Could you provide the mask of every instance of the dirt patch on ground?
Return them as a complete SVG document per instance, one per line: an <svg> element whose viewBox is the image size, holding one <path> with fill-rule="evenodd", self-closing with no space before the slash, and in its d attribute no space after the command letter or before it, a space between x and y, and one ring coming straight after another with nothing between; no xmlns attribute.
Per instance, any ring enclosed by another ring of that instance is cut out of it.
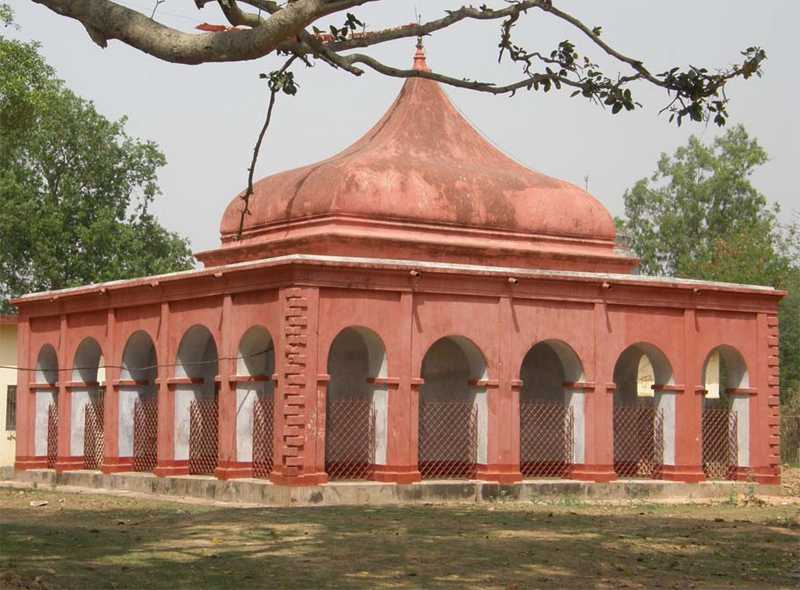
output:
<svg viewBox="0 0 800 590"><path fill-rule="evenodd" d="M502 503L462 506L338 507L293 509L239 508L178 503L158 500L46 491L0 490L0 588L47 590L97 588L370 588L636 588L795 588L800 580L796 567L800 556L800 507L793 503L755 503L740 499L720 503L592 505L569 499L544 503Z"/></svg>

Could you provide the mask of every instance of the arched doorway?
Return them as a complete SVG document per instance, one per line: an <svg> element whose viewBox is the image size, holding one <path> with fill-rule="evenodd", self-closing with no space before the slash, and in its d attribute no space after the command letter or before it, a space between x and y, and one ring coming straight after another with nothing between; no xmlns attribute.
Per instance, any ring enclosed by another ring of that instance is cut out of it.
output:
<svg viewBox="0 0 800 590"><path fill-rule="evenodd" d="M274 392L275 354L274 341L267 329L261 326L253 326L246 331L239 344L236 368L236 436L237 462L252 463L254 476L260 478L269 478L274 466Z"/></svg>
<svg viewBox="0 0 800 590"><path fill-rule="evenodd" d="M388 394L386 384L379 381L387 376L387 359L383 342L377 334L365 327L349 327L342 330L332 342L328 358L327 369L330 376L326 399L325 470L331 480L368 479L374 474L375 465L386 463L386 426Z"/></svg>
<svg viewBox="0 0 800 590"><path fill-rule="evenodd" d="M544 341L530 348L523 361L520 372L522 387L520 394L520 469L524 477L565 477L574 463L582 463L584 455L584 392L575 386L584 379L582 366L576 354L566 343L559 341Z"/></svg>
<svg viewBox="0 0 800 590"><path fill-rule="evenodd" d="M104 413L105 369L100 346L94 338L86 338L79 345L73 360L72 381L70 397L70 456L83 456L83 469L100 470L103 461L104 447Z"/></svg>
<svg viewBox="0 0 800 590"><path fill-rule="evenodd" d="M658 478L661 474L661 465L674 463L674 439L675 393L666 386L673 384L673 373L670 363L661 350L649 343L639 343L628 347L620 356L614 369L614 412L613 419L614 469L619 477Z"/></svg>
<svg viewBox="0 0 800 590"><path fill-rule="evenodd" d="M147 332L138 330L128 338L123 352L119 383L119 420L118 451L120 457L131 457L134 471L149 472L155 470L157 459L157 432L158 412L156 379L157 373L157 362L155 345Z"/></svg>
<svg viewBox="0 0 800 590"><path fill-rule="evenodd" d="M749 463L749 377L746 365L740 353L730 346L719 346L711 351L705 361L702 375L705 391L702 414L702 455L703 469L707 479L716 480L736 479L738 467L747 467Z"/></svg>
<svg viewBox="0 0 800 590"><path fill-rule="evenodd" d="M175 372L175 460L188 460L189 474L213 474L216 468L218 459L218 390L216 380L218 372L218 359L217 346L211 333L205 326L195 325L184 334L177 353Z"/></svg>
<svg viewBox="0 0 800 590"><path fill-rule="evenodd" d="M58 447L58 388L57 384L59 371L57 354L53 346L46 344L40 350L37 356L34 383L31 388L34 399L35 408L34 433L34 452L37 457L47 457L46 464L48 468L54 468L57 459Z"/></svg>
<svg viewBox="0 0 800 590"><path fill-rule="evenodd" d="M459 336L449 336L436 341L428 350L422 362L422 384L419 405L419 469L423 479L467 479L476 477L477 465L486 463L487 451L487 431L488 419L485 381L488 377L486 363L483 354L469 339Z"/></svg>

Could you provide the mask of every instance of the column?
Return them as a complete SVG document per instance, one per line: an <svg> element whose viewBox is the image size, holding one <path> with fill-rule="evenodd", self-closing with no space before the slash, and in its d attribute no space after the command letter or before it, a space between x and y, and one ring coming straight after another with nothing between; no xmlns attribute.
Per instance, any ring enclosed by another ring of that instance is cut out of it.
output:
<svg viewBox="0 0 800 590"><path fill-rule="evenodd" d="M703 359L699 359L696 344L698 335L696 310L687 308L684 312L683 365L683 393L675 398L675 456L674 465L664 467L662 474L663 479L693 483L703 481L705 477L702 467L702 414L705 391L700 382L700 376Z"/></svg>
<svg viewBox="0 0 800 590"><path fill-rule="evenodd" d="M172 369L170 365L175 361L169 355L169 331L170 314L169 303L162 302L156 343L158 371L156 380L157 386L158 423L157 464L154 473L159 476L183 475L188 473L188 461L175 461L174 456L174 425L175 417L174 388L170 386L169 380Z"/></svg>
<svg viewBox="0 0 800 590"><path fill-rule="evenodd" d="M115 310L109 309L107 313L106 336L106 344L103 357L105 365L105 387L103 403L104 413L104 455L101 470L105 473L123 472L132 470L132 458L128 457L122 460L119 456L119 367L120 363L117 357L118 346L116 341Z"/></svg>
<svg viewBox="0 0 800 590"><path fill-rule="evenodd" d="M374 479L378 481L401 483L406 484L420 481L420 474L418 468L418 429L419 413L418 404L419 390L422 380L413 378L412 356L413 344L413 291L401 292L398 329L403 336L399 350L386 352L391 356L396 357L396 363L392 364L398 368L398 378L387 380L388 391L387 450L386 465L376 468Z"/></svg>
<svg viewBox="0 0 800 590"><path fill-rule="evenodd" d="M237 404L236 385L231 378L236 372L236 358L238 351L231 332L232 304L232 295L224 295L220 321L220 332L221 338L220 347L218 409L219 407L218 440L218 465L215 471L215 476L222 480L235 478L252 477L253 471L251 462L240 464L237 460L236 422L237 416Z"/></svg>
<svg viewBox="0 0 800 590"><path fill-rule="evenodd" d="M36 457L34 437L35 433L36 392L29 387L34 380L34 374L31 369L35 363L31 362L30 339L30 327L28 318L24 316L19 316L17 326L17 419L15 468L19 470L41 468L46 467L46 457Z"/></svg>
<svg viewBox="0 0 800 590"><path fill-rule="evenodd" d="M326 482L328 477L324 470L325 398L328 376L318 371L318 325L319 291L316 287L289 287L281 290L279 295L283 306L281 326L281 348L276 356L279 376L276 392L275 412L281 412L281 419L276 421L276 437L275 462L271 479L277 483L293 485L313 485Z"/></svg>
<svg viewBox="0 0 800 590"><path fill-rule="evenodd" d="M498 357L496 365L497 378L476 383L485 391L488 422L487 464L482 465L479 457L478 477L483 480L507 484L523 481L520 469L520 444L519 387L514 387L513 368L509 361L511 354L511 346L514 330L512 299L510 294L500 298L498 327L499 337Z"/></svg>
<svg viewBox="0 0 800 590"><path fill-rule="evenodd" d="M62 314L60 320L60 328L58 350L59 373L58 382L58 426L57 459L55 465L56 472L62 472L68 470L81 469L84 464L83 456L73 457L71 451L71 401L72 393L69 387L72 379L72 371L73 359L67 357L67 316Z"/></svg>
<svg viewBox="0 0 800 590"><path fill-rule="evenodd" d="M597 301L594 307L594 377L596 385L594 392L586 388L584 420L585 419L585 459L583 464L575 465L571 474L572 478L586 481L607 482L617 478L613 464L613 400L616 387L613 381L613 359L607 359L605 353L606 343L611 339L607 319L607 307L605 301Z"/></svg>

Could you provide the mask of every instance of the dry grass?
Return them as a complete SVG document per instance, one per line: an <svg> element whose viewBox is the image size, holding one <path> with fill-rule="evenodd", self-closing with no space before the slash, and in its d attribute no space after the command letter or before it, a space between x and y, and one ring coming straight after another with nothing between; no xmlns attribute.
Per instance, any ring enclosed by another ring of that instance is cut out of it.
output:
<svg viewBox="0 0 800 590"><path fill-rule="evenodd" d="M800 505L794 504L763 505L759 503L586 505L567 500L553 504L500 504L473 506L438 506L279 509L206 506L108 496L0 489L0 587L49 589L140 588L456 588L797 588L800 578ZM29 503L44 500L49 505L35 509Z"/></svg>

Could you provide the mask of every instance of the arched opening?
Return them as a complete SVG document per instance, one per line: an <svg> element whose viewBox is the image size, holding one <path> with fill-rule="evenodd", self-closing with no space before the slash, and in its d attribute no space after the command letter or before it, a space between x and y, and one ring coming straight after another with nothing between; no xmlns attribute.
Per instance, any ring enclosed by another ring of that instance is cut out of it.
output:
<svg viewBox="0 0 800 590"><path fill-rule="evenodd" d="M676 393L667 386L674 384L672 367L664 353L656 347L647 343L637 343L626 349L619 357L614 370L614 414L613 418L614 468L619 477L660 478L662 465L674 465L674 433Z"/></svg>
<svg viewBox="0 0 800 590"><path fill-rule="evenodd" d="M538 343L529 350L524 359L520 371L522 386L520 393L520 467L524 477L565 477L569 472L572 464L584 462L584 391L578 387L584 379L582 366L573 349L563 342L552 340Z"/></svg>
<svg viewBox="0 0 800 590"><path fill-rule="evenodd" d="M183 336L178 349L176 360L174 385L175 389L175 460L188 461L189 474L213 474L217 466L218 454L218 406L216 377L218 373L218 356L217 347L212 334L206 327L199 325L190 327Z"/></svg>
<svg viewBox="0 0 800 590"><path fill-rule="evenodd" d="M156 379L157 375L157 361L155 345L148 333L144 331L137 331L128 338L123 353L120 373L119 398L119 415L118 450L120 458L131 458L133 471L150 472L155 469L157 458L157 432L158 412Z"/></svg>
<svg viewBox="0 0 800 590"><path fill-rule="evenodd" d="M419 468L423 479L459 479L476 477L477 464L485 464L487 455L487 428L488 422L486 396L487 367L483 354L469 339L459 336L449 336L436 341L428 350L422 362L422 375L423 383L420 394L419 451Z"/></svg>
<svg viewBox="0 0 800 590"><path fill-rule="evenodd" d="M375 332L363 327L349 327L342 330L332 342L328 358L327 369L330 379L327 390L326 412L325 468L330 480L369 479L374 473L375 465L386 464L386 427L388 392L386 383L380 381L387 376L387 361L385 348L381 339Z"/></svg>
<svg viewBox="0 0 800 590"><path fill-rule="evenodd" d="M59 368L57 354L53 346L46 344L40 350L37 356L36 367L32 389L35 407L34 414L34 442L35 456L40 457L47 456L47 468L54 468L57 457L58 391L57 387Z"/></svg>
<svg viewBox="0 0 800 590"><path fill-rule="evenodd" d="M94 338L88 337L79 344L74 357L72 368L72 381L70 397L70 456L83 456L83 469L100 469L103 461L104 445L104 411L105 369L101 347Z"/></svg>
<svg viewBox="0 0 800 590"><path fill-rule="evenodd" d="M737 467L749 467L749 376L746 364L740 353L732 347L724 345L713 349L706 358L703 368L702 379L705 391L702 418L702 445L703 469L707 478L712 480L737 479Z"/></svg>
<svg viewBox="0 0 800 590"><path fill-rule="evenodd" d="M261 478L269 478L274 462L274 382L272 378L275 371L275 353L274 342L268 330L261 326L253 326L247 330L240 340L237 357L236 382L237 411L236 416L237 462L252 463L254 476Z"/></svg>

